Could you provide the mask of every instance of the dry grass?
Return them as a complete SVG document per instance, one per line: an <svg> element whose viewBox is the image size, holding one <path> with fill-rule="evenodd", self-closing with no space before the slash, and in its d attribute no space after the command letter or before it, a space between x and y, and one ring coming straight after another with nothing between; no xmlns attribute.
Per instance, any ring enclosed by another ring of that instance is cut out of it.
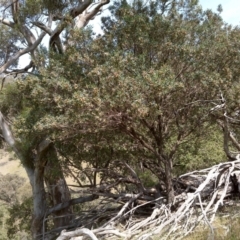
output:
<svg viewBox="0 0 240 240"><path fill-rule="evenodd" d="M193 233L183 239L186 240L213 240L211 239L218 240L240 240L239 226L240 224L240 208L239 206L236 206L232 207L228 207L224 209L224 212L220 212L212 225L214 230L214 236L212 236L211 231L208 226L204 226L202 225L197 227Z"/></svg>
<svg viewBox="0 0 240 240"><path fill-rule="evenodd" d="M14 157L14 154L8 152L3 150L4 149L0 149L0 173L4 175L8 174L8 173L12 174L16 174L22 177L27 178L27 175L24 169L21 165L20 161Z"/></svg>

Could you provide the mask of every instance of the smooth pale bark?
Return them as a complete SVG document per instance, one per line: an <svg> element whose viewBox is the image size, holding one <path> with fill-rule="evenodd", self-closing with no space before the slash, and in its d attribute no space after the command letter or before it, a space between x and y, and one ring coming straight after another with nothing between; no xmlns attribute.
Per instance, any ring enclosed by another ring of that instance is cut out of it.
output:
<svg viewBox="0 0 240 240"><path fill-rule="evenodd" d="M8 60L5 64L0 67L0 74L3 73L14 63L23 55L30 52L34 51L42 41L42 40L46 34L44 31L35 42L30 46L22 50L21 50L18 52Z"/></svg>
<svg viewBox="0 0 240 240"><path fill-rule="evenodd" d="M45 139L38 145L37 154L34 160L34 172L33 193L33 214L31 230L33 238L34 239L39 239L43 231L43 227L44 219L45 214L47 205L46 200L46 195L44 187L44 171L46 163L47 162L46 155L52 143L47 139Z"/></svg>
<svg viewBox="0 0 240 240"><path fill-rule="evenodd" d="M34 239L39 239L42 237L40 237L43 231L43 223L44 217L46 210L46 196L44 186L44 168L42 167L36 167L34 173L34 178L33 197L33 212L31 230L33 238Z"/></svg>
<svg viewBox="0 0 240 240"><path fill-rule="evenodd" d="M46 209L46 200L44 188L44 170L45 162L41 160L50 143L49 141L43 141L39 146L35 160L30 158L26 159L18 148L16 143L9 125L5 119L2 113L0 111L0 126L3 138L13 150L23 163L29 178L32 187L33 197L33 214L32 225L31 232L32 230L33 239L37 239L37 236L42 233L42 229L43 225L42 226L44 216ZM34 164L28 161L32 161L34 160Z"/></svg>

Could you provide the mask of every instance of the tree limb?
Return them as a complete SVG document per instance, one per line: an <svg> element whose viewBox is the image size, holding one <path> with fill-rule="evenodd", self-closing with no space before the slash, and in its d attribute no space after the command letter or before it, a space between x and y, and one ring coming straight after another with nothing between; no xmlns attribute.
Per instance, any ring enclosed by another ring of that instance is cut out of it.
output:
<svg viewBox="0 0 240 240"><path fill-rule="evenodd" d="M39 28L44 31L51 36L52 32L52 29L44 24L43 23L34 21L35 22L31 22L31 23Z"/></svg>
<svg viewBox="0 0 240 240"><path fill-rule="evenodd" d="M0 17L0 22L7 26L8 26L12 28L14 28L15 24L15 23L9 20L5 19L2 17Z"/></svg>
<svg viewBox="0 0 240 240"><path fill-rule="evenodd" d="M86 228L81 228L83 229L79 229L71 232L67 232L64 230L62 231L60 236L56 239L58 240L62 240L71 239L75 237L77 237L83 234L88 236L93 240L98 240L98 239L93 232Z"/></svg>
<svg viewBox="0 0 240 240"><path fill-rule="evenodd" d="M71 200L67 202L63 202L51 208L46 212L46 216L47 216L53 213L54 212L58 211L71 206L74 205L81 203L89 202L99 198L99 196L98 196L94 194L86 197L81 197L73 199L71 199Z"/></svg>
<svg viewBox="0 0 240 240"><path fill-rule="evenodd" d="M0 68L0 73L4 73L10 65L11 65L16 61L18 61L16 60L20 58L19 57L23 55L32 51L37 48L38 44L39 45L46 34L45 32L42 32L37 40L30 46L24 49L19 51L12 57L3 65Z"/></svg>

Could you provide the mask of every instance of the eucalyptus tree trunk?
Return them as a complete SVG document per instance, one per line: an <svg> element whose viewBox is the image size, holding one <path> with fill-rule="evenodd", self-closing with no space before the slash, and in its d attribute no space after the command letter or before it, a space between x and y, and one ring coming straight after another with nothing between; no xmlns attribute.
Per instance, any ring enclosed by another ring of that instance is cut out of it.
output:
<svg viewBox="0 0 240 240"><path fill-rule="evenodd" d="M45 220L44 218L46 213L47 207L47 196L45 191L44 182L45 181L48 188L49 195L51 196L52 207L60 203L65 202L70 200L70 194L65 180L63 174L56 151L52 142L47 139L43 139L38 145L36 150L36 154L33 158L30 153L31 151L27 154L22 152L20 148L16 143L8 123L0 111L0 126L4 140L11 146L14 151L21 161L28 175L32 189L33 197L33 210L31 230L33 239L41 239L45 228ZM71 206L53 213L55 214L54 223L54 227L62 227L67 225L71 219Z"/></svg>
<svg viewBox="0 0 240 240"><path fill-rule="evenodd" d="M32 181L30 181L32 187L33 197L33 212L31 229L33 240L42 239L42 234L44 233L45 229L45 217L47 209L47 196L45 190L44 182L45 178L45 168L48 161L48 160L49 151L51 151L53 143L49 140L47 139L43 139L38 145L37 149L36 156L33 158L26 159L26 157L22 159L22 160L24 167L31 164L30 160L31 161L34 162L33 171L33 176Z"/></svg>
<svg viewBox="0 0 240 240"><path fill-rule="evenodd" d="M36 239L40 239L42 235L44 227L43 225L44 221L44 218L47 206L46 201L46 196L44 186L44 166L41 164L37 163L37 165L34 170L34 179L32 184L31 182L32 187L33 197L33 212L31 228L32 236L34 240Z"/></svg>
<svg viewBox="0 0 240 240"><path fill-rule="evenodd" d="M46 154L47 164L46 163L44 178L45 176L45 182L47 187L48 193L52 207L53 207L61 203L67 202L71 200L71 197L70 192L64 177L63 173L56 150L54 146L55 145L51 145L48 150ZM72 208L73 207L69 206L65 208L54 212L53 215L54 228L64 227L65 226L69 225L69 224L72 219Z"/></svg>
<svg viewBox="0 0 240 240"><path fill-rule="evenodd" d="M33 174L32 180L30 182L32 187L33 197L33 210L32 223L31 228L32 236L34 240L41 239L44 233L47 229L47 217L46 213L48 208L52 208L57 204L69 201L71 197L68 187L66 183L54 145L50 140L44 139L38 146L36 156L32 159L23 159L23 164L25 168L29 164L29 160L34 162L34 168L32 168ZM61 210L53 212L54 229L55 228L67 226L72 216L71 205ZM46 195L45 187L45 183L47 187L48 193ZM50 202L50 205L46 204Z"/></svg>

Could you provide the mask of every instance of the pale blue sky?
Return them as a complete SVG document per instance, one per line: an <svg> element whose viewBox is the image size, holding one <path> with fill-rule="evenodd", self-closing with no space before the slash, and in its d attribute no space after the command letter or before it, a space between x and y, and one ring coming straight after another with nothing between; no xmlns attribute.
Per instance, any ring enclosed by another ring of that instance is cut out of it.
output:
<svg viewBox="0 0 240 240"><path fill-rule="evenodd" d="M221 15L225 22L226 22L233 25L239 25L240 23L240 0L199 0L200 5L202 5L203 9L214 9L212 10L216 11L218 5L221 4L223 8L223 11Z"/></svg>

